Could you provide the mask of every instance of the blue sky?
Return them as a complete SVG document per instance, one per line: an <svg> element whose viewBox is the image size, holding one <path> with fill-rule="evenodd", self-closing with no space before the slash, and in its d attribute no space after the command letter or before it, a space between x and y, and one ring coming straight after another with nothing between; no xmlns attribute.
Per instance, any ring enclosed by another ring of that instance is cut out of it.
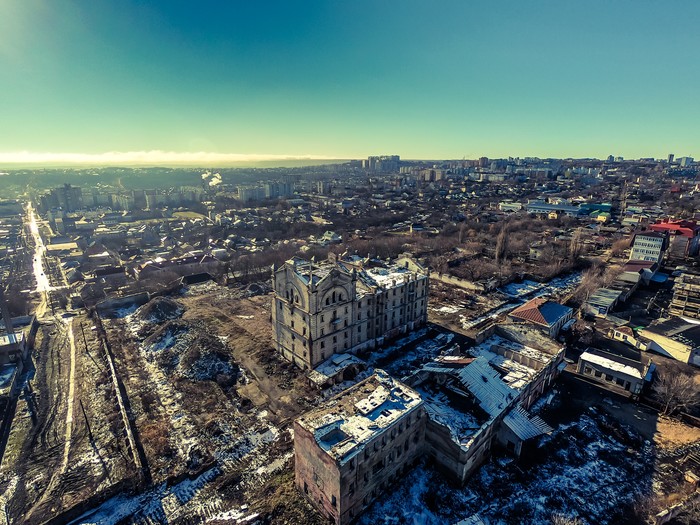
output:
<svg viewBox="0 0 700 525"><path fill-rule="evenodd" d="M271 1L1 0L0 5L0 162L40 154L100 155L109 152L158 152L270 156L279 155L352 158L393 152L407 158L462 158L512 156L655 156L696 154L700 137L700 30L700 1L601 0L501 1Z"/></svg>

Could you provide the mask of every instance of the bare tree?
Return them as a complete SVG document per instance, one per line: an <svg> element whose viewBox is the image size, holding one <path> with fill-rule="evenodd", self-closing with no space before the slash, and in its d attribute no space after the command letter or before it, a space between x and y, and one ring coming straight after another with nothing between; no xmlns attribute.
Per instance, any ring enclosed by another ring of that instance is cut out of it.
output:
<svg viewBox="0 0 700 525"><path fill-rule="evenodd" d="M653 391L655 398L662 404L662 414L669 415L681 410L688 409L696 405L700 400L700 395L694 381L693 377L688 374L664 372L659 375L653 386Z"/></svg>
<svg viewBox="0 0 700 525"><path fill-rule="evenodd" d="M508 246L509 224L506 222L504 222L498 235L496 241L495 255L495 259L497 263L501 263L508 255Z"/></svg>
<svg viewBox="0 0 700 525"><path fill-rule="evenodd" d="M613 242L611 249L611 254L616 257L621 256L625 250L629 248L630 244L630 238L622 238L624 239L619 239Z"/></svg>
<svg viewBox="0 0 700 525"><path fill-rule="evenodd" d="M581 234L580 229L577 228L572 235L569 246L569 256L572 261L575 261L579 256L581 252Z"/></svg>

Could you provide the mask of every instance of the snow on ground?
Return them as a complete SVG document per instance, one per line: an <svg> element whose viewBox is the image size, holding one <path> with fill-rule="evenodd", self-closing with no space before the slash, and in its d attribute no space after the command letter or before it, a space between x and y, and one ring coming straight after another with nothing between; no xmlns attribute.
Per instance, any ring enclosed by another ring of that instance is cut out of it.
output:
<svg viewBox="0 0 700 525"><path fill-rule="evenodd" d="M245 461L246 465L238 488L261 482L286 466L292 457L291 453L273 458L269 450L269 445L280 437L280 431L261 419L261 424L235 441L228 442L229 433L221 436L228 450L221 450L219 456L219 465L204 472L194 479L186 479L170 487L164 484L142 494L133 496L122 494L108 500L100 506L75 520L71 525L116 525L127 518L131 518L130 523L171 523L178 519L188 519L198 523L197 517L205 521L227 520L233 523L249 523L258 516L247 512L245 506L237 509L225 509L220 497L208 490L208 484L229 468L237 468Z"/></svg>
<svg viewBox="0 0 700 525"><path fill-rule="evenodd" d="M372 366L377 366L385 370L393 376L399 378L405 376L413 370L418 368L424 363L433 359L439 355L441 351L447 347L453 338L454 334L447 334L439 335L434 338L424 340L414 345L412 343L428 334L428 329L425 328L412 333L408 336L399 340L394 344L371 355L367 362Z"/></svg>
<svg viewBox="0 0 700 525"><path fill-rule="evenodd" d="M512 298L520 298L541 290L545 286L544 284L529 280L524 280L520 283L514 282L510 283L500 288L499 291Z"/></svg>
<svg viewBox="0 0 700 525"><path fill-rule="evenodd" d="M459 312L460 311L464 308L457 306L450 305L446 305L438 308L431 308L429 309L439 313L447 314L451 314Z"/></svg>
<svg viewBox="0 0 700 525"><path fill-rule="evenodd" d="M497 290L511 299L508 301L502 301L494 306L494 307L477 318L469 319L465 315L460 315L459 319L464 329L468 330L489 319L495 319L501 315L509 312L530 299L543 296L548 297L553 297L560 296L565 293L573 292L576 287L580 284L582 277L582 272L573 272L573 273L558 277L553 279L547 283L538 283L526 280L521 283L511 283Z"/></svg>
<svg viewBox="0 0 700 525"><path fill-rule="evenodd" d="M616 524L629 510L629 505L640 495L651 489L651 471L655 459L649 444L643 444L639 438L623 427L618 427L604 415L592 410L573 423L561 426L550 435L540 439L538 448L528 454L528 460L518 464L509 458L493 459L478 470L463 488L457 488L446 482L443 476L426 467L418 467L390 491L391 495L374 504L359 520L359 525L438 524L453 523L477 513L489 519L493 525L520 523L534 525L550 525L553 512L579 518L584 525Z"/></svg>

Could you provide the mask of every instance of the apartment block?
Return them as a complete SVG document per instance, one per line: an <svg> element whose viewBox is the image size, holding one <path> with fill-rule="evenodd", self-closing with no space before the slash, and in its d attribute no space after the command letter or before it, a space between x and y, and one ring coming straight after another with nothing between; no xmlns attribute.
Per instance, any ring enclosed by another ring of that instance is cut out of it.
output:
<svg viewBox="0 0 700 525"><path fill-rule="evenodd" d="M637 233L634 238L629 259L631 261L644 261L660 263L668 246L668 232L652 232Z"/></svg>

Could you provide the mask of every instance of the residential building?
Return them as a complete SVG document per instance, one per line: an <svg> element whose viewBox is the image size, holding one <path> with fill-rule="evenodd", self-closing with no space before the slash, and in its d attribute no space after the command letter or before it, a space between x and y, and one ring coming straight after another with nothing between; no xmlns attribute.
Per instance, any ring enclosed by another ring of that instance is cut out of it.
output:
<svg viewBox="0 0 700 525"><path fill-rule="evenodd" d="M669 255L680 259L697 255L700 244L700 226L695 221L681 220L663 219L649 226L651 230L657 232L668 232L670 236L669 241Z"/></svg>
<svg viewBox="0 0 700 525"><path fill-rule="evenodd" d="M523 210L523 204L519 202L514 202L510 200L506 200L499 203L498 208L500 211L509 212L517 212Z"/></svg>
<svg viewBox="0 0 700 525"><path fill-rule="evenodd" d="M411 258L403 257L390 264L355 257L338 258L331 254L330 259L321 263L295 258L287 261L279 268L273 268L273 287L275 298L272 310L273 335L276 348L284 358L305 369L314 368L333 354L367 352L382 345L385 341L415 329L427 322L428 272Z"/></svg>
<svg viewBox="0 0 700 525"><path fill-rule="evenodd" d="M637 398L641 393L645 383L651 381L655 366L649 357L639 354L639 359L634 359L595 348L589 348L579 357L577 372L616 390L622 390L629 393L632 397Z"/></svg>
<svg viewBox="0 0 700 525"><path fill-rule="evenodd" d="M679 317L673 317L656 321L645 328L637 332L637 336L645 345L647 350L651 350L685 363L700 366L700 324L688 322Z"/></svg>
<svg viewBox="0 0 700 525"><path fill-rule="evenodd" d="M550 213L554 213L558 215L563 214L568 216L577 217L580 213L580 209L578 206L574 206L563 204L552 204L537 200L529 201L526 206L526 212L538 215L544 215L549 216Z"/></svg>
<svg viewBox="0 0 700 525"><path fill-rule="evenodd" d="M621 296L621 292L617 290L605 288L600 288L593 293L585 302L582 309L583 309L584 313L598 317L604 317L610 313L617 303Z"/></svg>
<svg viewBox="0 0 700 525"><path fill-rule="evenodd" d="M512 319L533 324L541 328L550 338L556 338L562 326L573 317L574 311L573 309L541 297L532 299L521 306L512 311L509 315Z"/></svg>
<svg viewBox="0 0 700 525"><path fill-rule="evenodd" d="M70 184L64 184L63 186L55 188L40 197L40 205L39 207L42 212L46 212L52 208L61 208L67 212L72 212L82 207L82 191L80 187L71 186Z"/></svg>

